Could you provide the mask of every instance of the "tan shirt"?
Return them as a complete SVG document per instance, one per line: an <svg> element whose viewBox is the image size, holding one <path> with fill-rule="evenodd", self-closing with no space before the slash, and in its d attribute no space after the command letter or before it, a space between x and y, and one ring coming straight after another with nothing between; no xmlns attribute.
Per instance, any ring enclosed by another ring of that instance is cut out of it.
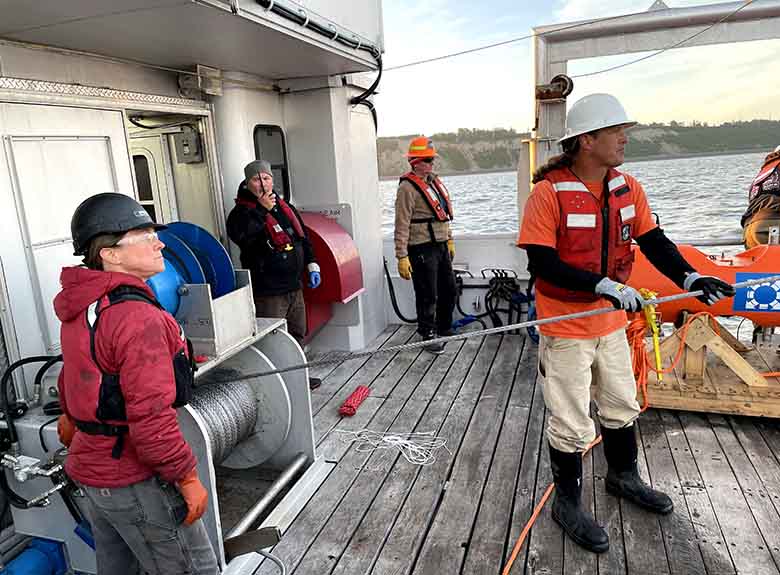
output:
<svg viewBox="0 0 780 575"><path fill-rule="evenodd" d="M449 222L441 222L435 219L435 215L423 197L409 181L402 181L399 185L395 205L395 224L394 237L396 258L400 259L408 256L408 246L432 242L428 223L412 223L411 219L420 219L433 218L432 226L436 242L443 242L451 239L452 234Z"/></svg>

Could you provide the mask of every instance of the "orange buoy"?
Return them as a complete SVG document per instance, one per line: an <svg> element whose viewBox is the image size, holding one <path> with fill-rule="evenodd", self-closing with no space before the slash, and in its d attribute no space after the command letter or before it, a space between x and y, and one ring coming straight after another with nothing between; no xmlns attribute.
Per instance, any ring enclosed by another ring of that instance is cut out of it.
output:
<svg viewBox="0 0 780 575"><path fill-rule="evenodd" d="M734 297L717 302L714 306L708 306L692 298L663 303L659 305L657 310L663 322L677 322L684 311L693 313L705 311L718 316L739 316L749 318L755 325L770 326L780 326L780 281L738 289ZM730 284L780 274L780 245L760 245L733 256L710 256L689 245L678 245L679 250L688 263L701 274L719 277ZM635 260L631 275L627 283L636 289L645 288L666 297L683 291L659 272L634 245Z"/></svg>

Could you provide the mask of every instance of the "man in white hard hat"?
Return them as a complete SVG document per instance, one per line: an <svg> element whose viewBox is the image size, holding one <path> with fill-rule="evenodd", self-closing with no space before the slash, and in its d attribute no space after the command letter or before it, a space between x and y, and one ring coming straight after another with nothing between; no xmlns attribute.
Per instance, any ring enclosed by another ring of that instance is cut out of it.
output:
<svg viewBox="0 0 780 575"><path fill-rule="evenodd" d="M537 314L540 319L576 312L614 307L616 311L581 319L542 325L538 367L549 417L546 431L556 491L551 514L575 542L594 553L608 550L608 535L581 506L582 454L596 438L595 425L589 415L591 383L595 384L594 398L597 407L608 470L605 483L608 491L656 513L670 513L674 505L668 496L645 485L637 471L637 447L633 423L640 413L626 332L627 312L638 312L645 302L637 291L626 285L634 257L630 247L633 238L650 262L680 287L689 291L703 290L702 301L709 304L734 295L733 287L717 278L699 275L688 263L653 220L642 186L632 177L615 169L623 163L627 129L634 125L617 99L607 94L592 94L575 102L567 115L565 136L559 141L564 153L554 157L534 174L534 187L525 208L518 244L527 251L530 271L535 281Z"/></svg>

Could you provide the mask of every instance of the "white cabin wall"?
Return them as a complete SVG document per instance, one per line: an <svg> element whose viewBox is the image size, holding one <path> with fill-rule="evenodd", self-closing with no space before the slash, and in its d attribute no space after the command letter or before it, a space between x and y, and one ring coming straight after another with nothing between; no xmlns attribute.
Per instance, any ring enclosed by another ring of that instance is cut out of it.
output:
<svg viewBox="0 0 780 575"><path fill-rule="evenodd" d="M378 174L374 125L368 110L361 107L353 109L348 100L359 92L353 87L332 87L325 89L284 96L284 110L294 198L299 206L348 204L351 208L351 229L347 230L353 237L361 258L365 293L345 305L335 304L333 319L312 342L313 347L324 346L358 350L368 344L386 325L383 309L384 303L381 258L381 203L378 197Z"/></svg>
<svg viewBox="0 0 780 575"><path fill-rule="evenodd" d="M0 76L108 88L119 90L153 94L179 98L177 74L138 65L118 63L88 57L49 47L18 44L0 41Z"/></svg>
<svg viewBox="0 0 780 575"><path fill-rule="evenodd" d="M245 165L255 159L254 128L259 124L279 125L284 128L280 98L277 93L248 88L225 82L222 96L212 98L218 152L223 183L222 205L226 217L235 204L234 200L239 185L244 178L243 169ZM231 241L230 250L234 263L238 264L239 249ZM254 79L245 75L231 75L231 77L247 80Z"/></svg>

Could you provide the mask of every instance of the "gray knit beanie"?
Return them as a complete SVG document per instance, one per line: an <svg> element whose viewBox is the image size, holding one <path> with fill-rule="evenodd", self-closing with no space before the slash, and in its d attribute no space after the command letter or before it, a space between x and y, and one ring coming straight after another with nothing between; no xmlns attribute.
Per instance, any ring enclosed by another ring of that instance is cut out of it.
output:
<svg viewBox="0 0 780 575"><path fill-rule="evenodd" d="M246 165L244 169L245 177L246 181L248 181L257 174L264 173L268 174L273 176L271 166L269 162L265 160L255 160Z"/></svg>

